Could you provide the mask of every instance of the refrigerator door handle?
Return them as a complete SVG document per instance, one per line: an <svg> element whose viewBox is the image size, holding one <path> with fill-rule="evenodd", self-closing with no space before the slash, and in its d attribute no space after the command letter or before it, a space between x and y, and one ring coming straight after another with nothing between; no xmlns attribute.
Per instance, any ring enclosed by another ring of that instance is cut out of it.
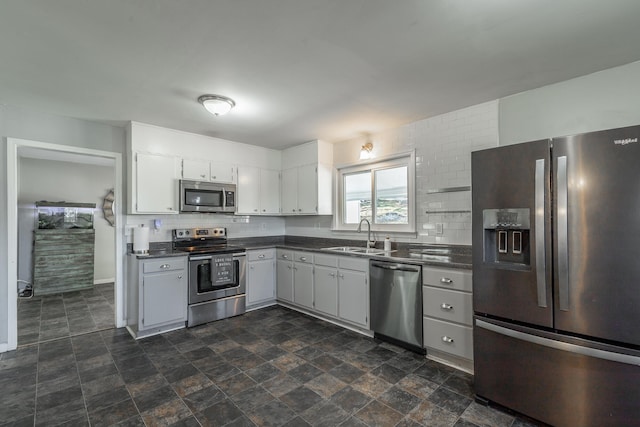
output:
<svg viewBox="0 0 640 427"><path fill-rule="evenodd" d="M476 320L476 326L508 337L558 350L564 351L589 357L593 357L605 360L631 365L640 366L640 357L597 349L551 339L525 333L510 329L477 319Z"/></svg>
<svg viewBox="0 0 640 427"><path fill-rule="evenodd" d="M557 256L558 268L558 285L559 309L565 311L569 311L569 282L568 259L568 193L567 160L567 156L559 156L557 160L557 238L558 252Z"/></svg>
<svg viewBox="0 0 640 427"><path fill-rule="evenodd" d="M547 308L547 297L546 268L545 233L545 159L537 159L535 170L535 236L536 258L536 282L538 306L543 308Z"/></svg>

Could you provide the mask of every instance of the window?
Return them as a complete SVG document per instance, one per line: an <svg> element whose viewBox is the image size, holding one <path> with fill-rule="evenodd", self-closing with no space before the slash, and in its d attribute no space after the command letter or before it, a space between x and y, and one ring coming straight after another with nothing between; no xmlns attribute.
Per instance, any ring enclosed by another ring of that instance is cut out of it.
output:
<svg viewBox="0 0 640 427"><path fill-rule="evenodd" d="M412 153L407 155L373 163L350 166L338 169L338 198L335 229L340 230L354 230L363 218L371 222L373 231L415 232L414 205L414 181L415 157Z"/></svg>

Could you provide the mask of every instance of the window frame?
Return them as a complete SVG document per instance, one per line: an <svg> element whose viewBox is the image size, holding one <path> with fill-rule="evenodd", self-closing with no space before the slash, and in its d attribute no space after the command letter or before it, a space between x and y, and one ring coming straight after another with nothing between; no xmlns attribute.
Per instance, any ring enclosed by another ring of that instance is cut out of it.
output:
<svg viewBox="0 0 640 427"><path fill-rule="evenodd" d="M344 223L345 208L344 193L344 177L347 175L369 171L371 172L371 186L372 208L371 230L377 232L402 233L416 233L416 222L415 207L416 203L415 180L415 151L401 153L361 163L343 165L336 167L335 186L335 195L336 193L333 231L356 231L358 224ZM397 167L401 167L406 165L407 171L408 224L377 224L372 221L375 219L375 207L376 203L375 196L376 187L375 176L375 171Z"/></svg>

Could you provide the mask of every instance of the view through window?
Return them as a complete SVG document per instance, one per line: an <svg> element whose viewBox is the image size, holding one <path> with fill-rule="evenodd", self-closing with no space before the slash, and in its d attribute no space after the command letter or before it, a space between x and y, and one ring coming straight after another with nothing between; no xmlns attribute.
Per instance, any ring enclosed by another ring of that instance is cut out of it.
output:
<svg viewBox="0 0 640 427"><path fill-rule="evenodd" d="M379 230L391 230L396 229L403 231L413 227L411 203L413 202L411 192L412 188L411 181L412 173L410 166L412 157L408 156L393 160L342 169L339 172L342 186L340 190L341 198L341 217L339 226L357 225L361 220L366 218Z"/></svg>

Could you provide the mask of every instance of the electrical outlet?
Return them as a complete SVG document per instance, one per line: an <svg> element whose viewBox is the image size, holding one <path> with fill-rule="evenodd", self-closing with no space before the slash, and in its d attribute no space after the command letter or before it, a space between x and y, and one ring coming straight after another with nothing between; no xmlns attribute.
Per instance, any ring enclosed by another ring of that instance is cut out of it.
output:
<svg viewBox="0 0 640 427"><path fill-rule="evenodd" d="M436 223L436 235L442 235L443 233L443 223Z"/></svg>

